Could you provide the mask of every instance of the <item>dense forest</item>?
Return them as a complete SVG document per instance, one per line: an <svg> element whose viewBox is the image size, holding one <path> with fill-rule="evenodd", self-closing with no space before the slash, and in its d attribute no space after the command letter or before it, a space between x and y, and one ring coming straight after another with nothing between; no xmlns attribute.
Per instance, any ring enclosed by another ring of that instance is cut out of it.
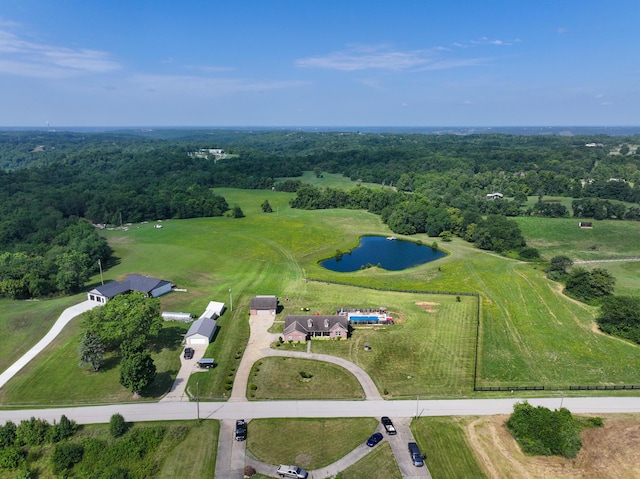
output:
<svg viewBox="0 0 640 479"><path fill-rule="evenodd" d="M517 251L522 257L535 256L508 217L522 214L556 217L567 216L570 212L560 204L543 201L546 195L573 197L573 215L587 218L640 219L640 140L636 137L479 134L475 135L397 134L338 132L186 130L128 131L101 133L43 132L0 132L0 295L16 298L32 297L78 291L101 262L107 264L112 252L92 226L165 219L230 215L227 201L211 191L217 186L298 192L291 205L298 208L359 208L381 215L392 231L404 234L423 233L447 239L452 233L473 242L479 247L499 251ZM349 192L332 189L318 189L295 180L305 171L340 173L359 184ZM221 148L227 153L220 158L200 157L190 154L203 148ZM534 207L524 206L529 195L540 198ZM384 188L368 189L362 183L377 183ZM488 200L486 194L498 192L504 197Z"/></svg>

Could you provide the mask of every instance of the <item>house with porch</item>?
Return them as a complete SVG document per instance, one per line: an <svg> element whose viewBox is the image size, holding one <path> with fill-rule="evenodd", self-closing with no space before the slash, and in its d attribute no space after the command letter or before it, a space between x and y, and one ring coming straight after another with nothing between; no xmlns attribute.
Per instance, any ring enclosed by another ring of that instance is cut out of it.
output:
<svg viewBox="0 0 640 479"><path fill-rule="evenodd" d="M334 315L290 315L285 318L285 325L282 338L286 341L292 341L301 342L313 339L346 339L348 336L348 320L346 316Z"/></svg>

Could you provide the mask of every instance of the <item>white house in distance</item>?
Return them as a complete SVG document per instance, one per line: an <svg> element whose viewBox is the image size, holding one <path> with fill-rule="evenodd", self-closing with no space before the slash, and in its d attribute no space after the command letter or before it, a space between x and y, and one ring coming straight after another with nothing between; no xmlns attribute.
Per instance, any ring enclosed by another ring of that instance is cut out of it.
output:
<svg viewBox="0 0 640 479"><path fill-rule="evenodd" d="M193 322L185 336L186 345L208 345L213 339L217 326L217 319L222 313L225 307L224 303L222 303L211 301L200 318Z"/></svg>
<svg viewBox="0 0 640 479"><path fill-rule="evenodd" d="M117 295L129 293L134 291L143 293L150 297L158 297L171 291L174 285L167 281L135 274L129 274L123 282L113 281L97 287L88 292L88 299L91 301L104 304Z"/></svg>

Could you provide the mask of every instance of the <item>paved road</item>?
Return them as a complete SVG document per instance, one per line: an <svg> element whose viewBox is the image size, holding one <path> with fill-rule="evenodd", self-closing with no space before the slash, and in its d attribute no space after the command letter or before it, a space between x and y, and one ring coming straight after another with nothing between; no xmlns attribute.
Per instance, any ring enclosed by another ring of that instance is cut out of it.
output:
<svg viewBox="0 0 640 479"><path fill-rule="evenodd" d="M385 415L397 418L410 418L415 416L417 410L419 416L480 416L512 413L514 403L525 401L521 398L501 399L466 399L403 401L269 401L235 402L199 402L200 418L220 420L242 418L247 420L255 418L301 418L314 417L319 418L342 417L379 417ZM159 402L45 409L0 410L0 424L10 420L15 422L35 416L53 422L63 414L81 424L108 423L112 414L120 413L129 421L182 420L197 419L197 404L193 402ZM591 398L527 398L529 404L556 409L560 407L560 403L574 413L592 413L596 414L633 412L640 413L640 397L595 397Z"/></svg>

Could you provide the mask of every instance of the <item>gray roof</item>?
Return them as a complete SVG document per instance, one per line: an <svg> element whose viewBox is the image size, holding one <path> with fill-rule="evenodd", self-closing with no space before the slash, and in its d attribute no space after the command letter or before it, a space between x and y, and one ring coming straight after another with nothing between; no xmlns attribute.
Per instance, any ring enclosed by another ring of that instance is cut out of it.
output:
<svg viewBox="0 0 640 479"><path fill-rule="evenodd" d="M348 332L348 320L346 316L330 315L293 315L285 317L285 325L283 335L293 331L298 331L306 333L315 332L329 332L336 329L341 329Z"/></svg>
<svg viewBox="0 0 640 479"><path fill-rule="evenodd" d="M112 281L104 285L99 286L90 291L90 293L96 293L110 299L120 294L128 293L130 290L129 286L124 283L120 283L116 281Z"/></svg>
<svg viewBox="0 0 640 479"><path fill-rule="evenodd" d="M206 317L202 317L192 323L185 337L187 338L194 335L199 334L207 337L211 340L216 329L216 320Z"/></svg>
<svg viewBox="0 0 640 479"><path fill-rule="evenodd" d="M250 299L250 309L277 309L278 301L277 296L257 296Z"/></svg>
<svg viewBox="0 0 640 479"><path fill-rule="evenodd" d="M171 284L167 281L135 274L131 274L122 282L113 281L104 285L99 286L90 291L96 293L97 293L110 299L120 294L127 293L131 291L135 291L144 293L148 295L154 290L164 285Z"/></svg>

